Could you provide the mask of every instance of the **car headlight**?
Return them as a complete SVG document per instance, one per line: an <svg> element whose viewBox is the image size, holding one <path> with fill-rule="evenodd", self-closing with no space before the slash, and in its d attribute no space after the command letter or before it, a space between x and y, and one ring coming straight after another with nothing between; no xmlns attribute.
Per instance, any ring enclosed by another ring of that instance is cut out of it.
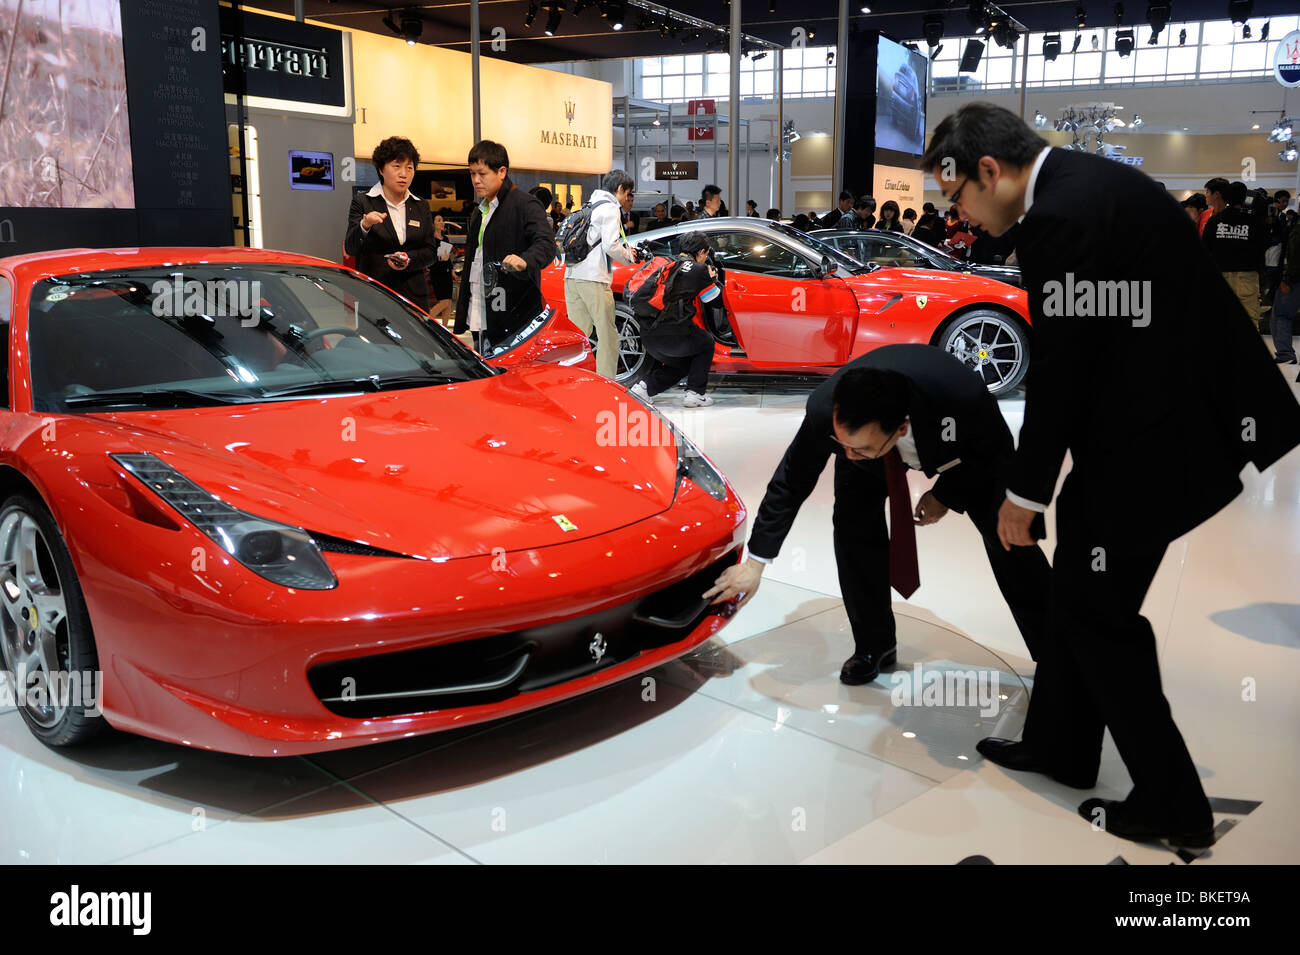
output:
<svg viewBox="0 0 1300 955"><path fill-rule="evenodd" d="M328 590L337 586L337 580L309 535L301 528L262 518L233 507L197 485L169 465L151 454L111 454L112 458L138 478L170 506L244 566L265 579L286 587L311 590Z"/></svg>
<svg viewBox="0 0 1300 955"><path fill-rule="evenodd" d="M635 393L629 390L628 394L651 413L659 418L663 425L673 433L677 448L677 472L674 501L683 479L689 479L716 500L724 500L727 489L724 477L687 437L651 404L644 401Z"/></svg>

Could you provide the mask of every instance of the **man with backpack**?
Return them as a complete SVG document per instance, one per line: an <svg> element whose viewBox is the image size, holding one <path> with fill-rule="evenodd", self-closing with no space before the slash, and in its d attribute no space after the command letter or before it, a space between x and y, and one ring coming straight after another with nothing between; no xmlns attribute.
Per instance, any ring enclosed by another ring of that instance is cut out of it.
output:
<svg viewBox="0 0 1300 955"><path fill-rule="evenodd" d="M641 339L647 354L653 361L651 371L631 390L645 401L679 382L684 374L687 379L687 393L683 402L684 407L693 408L713 405L713 399L705 394L714 350L713 336L706 330L702 319L703 307L721 295L716 269L707 263L710 245L704 233L688 232L681 238L677 259L646 280L642 295L639 289L635 299L648 302L652 309L639 308L638 314L642 321ZM662 306L657 317L649 314L662 296Z"/></svg>
<svg viewBox="0 0 1300 955"><path fill-rule="evenodd" d="M612 278L611 258L630 265L635 259L635 254L628 246L622 224L623 211L630 209L634 198L634 181L625 171L616 169L606 174L601 188L594 191L586 204L564 221L557 238L565 263L565 299L568 318L588 336L595 327L598 336L597 351L597 369L599 374L611 379L616 378L619 350L619 337L615 324L615 304L611 286Z"/></svg>

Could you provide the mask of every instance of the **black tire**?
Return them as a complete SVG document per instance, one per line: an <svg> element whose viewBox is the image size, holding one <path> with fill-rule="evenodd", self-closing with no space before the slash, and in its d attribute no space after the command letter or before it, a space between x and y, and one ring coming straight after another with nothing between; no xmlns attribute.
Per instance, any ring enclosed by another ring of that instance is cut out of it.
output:
<svg viewBox="0 0 1300 955"><path fill-rule="evenodd" d="M640 325L630 306L617 300L615 306L615 324L620 336L619 362L614 380L630 388L641 378L648 368L649 360L641 340ZM598 337L594 329L590 337L594 349L598 343Z"/></svg>
<svg viewBox="0 0 1300 955"><path fill-rule="evenodd" d="M993 308L977 308L952 317L945 321L936 334L934 344L957 357L983 377L991 393L996 397L1003 396L1018 388L1027 373L1030 355L1028 330L1018 318Z"/></svg>
<svg viewBox="0 0 1300 955"><path fill-rule="evenodd" d="M32 733L49 747L62 747L86 743L107 729L107 723L95 704L102 706L102 684L97 677L99 669L97 651L87 608L70 555L52 515L39 500L22 493L8 497L0 510L0 604L0 651L9 674L15 674L24 658L24 646L34 653L37 631L53 615L58 621L49 635L60 672L78 676L84 689L98 692L98 698L70 697L62 707L49 695L47 708L32 700L22 686L12 686L18 708ZM21 546L22 534L32 529L27 520L36 526L30 550ZM48 609L50 602L61 598L64 610L61 617ZM38 592L47 607L37 614L34 593ZM17 548L34 555L16 560ZM36 620L24 634L23 620ZM27 666L31 678L38 676Z"/></svg>

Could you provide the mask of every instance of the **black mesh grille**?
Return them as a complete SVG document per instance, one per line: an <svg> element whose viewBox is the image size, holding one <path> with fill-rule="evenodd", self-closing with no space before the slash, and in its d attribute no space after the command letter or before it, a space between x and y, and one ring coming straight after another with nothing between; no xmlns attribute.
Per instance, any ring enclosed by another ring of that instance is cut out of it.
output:
<svg viewBox="0 0 1300 955"><path fill-rule="evenodd" d="M739 561L739 550L733 550L706 568L657 591L617 607L544 626L424 648L340 660L314 666L307 671L310 684L328 710L344 717L363 718L411 714L502 701L523 693L564 682L633 659L642 652L682 640L711 611L701 596L723 570Z"/></svg>

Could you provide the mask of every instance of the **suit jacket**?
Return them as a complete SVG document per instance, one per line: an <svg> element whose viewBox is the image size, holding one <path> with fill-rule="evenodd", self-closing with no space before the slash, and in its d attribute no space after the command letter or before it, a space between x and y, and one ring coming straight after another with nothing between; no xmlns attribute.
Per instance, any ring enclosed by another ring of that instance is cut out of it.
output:
<svg viewBox="0 0 1300 955"><path fill-rule="evenodd" d="M426 311L429 305L429 290L426 270L436 258L436 245L433 240L433 217L426 202L409 195L406 201L406 242L400 244L390 216L365 233L361 231L360 220L372 210L387 214L389 210L383 195L372 196L363 194L353 197L349 212L348 226L344 242L345 253L356 256L358 270L406 297ZM395 251L405 251L411 259L404 270L392 270L384 257Z"/></svg>
<svg viewBox="0 0 1300 955"><path fill-rule="evenodd" d="M1006 485L1001 483L1014 451L1013 439L998 406L981 377L950 354L930 345L903 344L880 347L843 367L813 392L807 403L804 421L772 478L754 521L749 546L751 553L763 558L775 558L803 502L811 493L831 456L844 456L844 450L832 437L833 390L847 369L866 367L888 369L901 373L909 381L909 419L922 469L927 476L940 475L931 492L942 504L957 512L989 506ZM883 468L883 459L850 462L863 468Z"/></svg>
<svg viewBox="0 0 1300 955"><path fill-rule="evenodd" d="M488 339L497 342L508 336L509 326L519 319L526 321L535 316L545 304L540 291L540 274L556 257L555 233L550 218L533 196L516 188L507 176L498 194L498 205L484 229L482 253L488 261L500 261L509 255L519 255L527 264L526 275L517 277L502 272L503 310L484 309ZM468 283L472 264L480 253L479 242L482 213L476 205L467 228L463 277L465 284L458 298L454 328L457 333L468 330L471 293Z"/></svg>
<svg viewBox="0 0 1300 955"><path fill-rule="evenodd" d="M1034 328L1024 421L1008 487L1017 494L1044 504L1051 500L1067 449L1075 465L1070 482L1093 519L1115 527L1129 526L1173 540L1223 507L1242 489L1238 474L1248 461L1263 470L1300 443L1300 409L1252 322L1204 248L1183 208L1149 177L1129 166L1088 154L1052 148L1041 168L1030 207L1020 224L1017 253Z"/></svg>

